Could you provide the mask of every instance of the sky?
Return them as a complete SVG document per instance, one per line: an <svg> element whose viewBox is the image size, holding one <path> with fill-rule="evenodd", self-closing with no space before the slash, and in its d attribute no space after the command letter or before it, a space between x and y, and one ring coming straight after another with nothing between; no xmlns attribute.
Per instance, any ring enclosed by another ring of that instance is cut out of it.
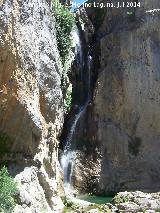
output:
<svg viewBox="0 0 160 213"><path fill-rule="evenodd" d="M87 1L88 0L73 0L73 3L80 4L81 4ZM73 8L75 8L74 6Z"/></svg>
<svg viewBox="0 0 160 213"><path fill-rule="evenodd" d="M74 0L74 2L81 3L85 2L83 1L85 0Z"/></svg>

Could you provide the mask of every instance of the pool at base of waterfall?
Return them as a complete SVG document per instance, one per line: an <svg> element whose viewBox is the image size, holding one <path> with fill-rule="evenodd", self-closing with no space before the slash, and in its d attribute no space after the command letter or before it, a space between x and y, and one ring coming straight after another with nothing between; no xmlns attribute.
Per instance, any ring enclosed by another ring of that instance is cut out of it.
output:
<svg viewBox="0 0 160 213"><path fill-rule="evenodd" d="M85 195L77 197L82 200L97 204L102 204L111 203L111 202L113 198L113 197L106 196L102 196L88 195Z"/></svg>

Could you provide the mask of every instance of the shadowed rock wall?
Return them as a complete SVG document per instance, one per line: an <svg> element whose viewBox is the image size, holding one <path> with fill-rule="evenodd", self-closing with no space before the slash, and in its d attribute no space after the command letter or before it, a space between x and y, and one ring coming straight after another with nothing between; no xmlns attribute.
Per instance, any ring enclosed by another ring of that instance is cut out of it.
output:
<svg viewBox="0 0 160 213"><path fill-rule="evenodd" d="M99 58L99 64L96 68L98 71L98 77L94 91L92 106L88 107L87 115L83 118L77 127L77 140L84 140L79 152L73 175L73 181L76 187L81 190L92 191L96 193L105 194L112 193L123 190L133 190L156 191L160 191L159 175L160 177L160 156L159 152L160 142L160 113L159 109L160 105L160 49L159 45L160 41L160 32L159 28L160 20L160 11L155 9L160 9L160 2L157 0L151 1L141 1L141 8L110 8L100 9L98 14L94 8L81 12L87 14L90 21L94 24L95 31L90 42L93 47L98 46L97 58ZM81 128L83 123L85 123L85 129ZM84 25L87 29L87 21ZM99 25L96 24L99 19Z"/></svg>

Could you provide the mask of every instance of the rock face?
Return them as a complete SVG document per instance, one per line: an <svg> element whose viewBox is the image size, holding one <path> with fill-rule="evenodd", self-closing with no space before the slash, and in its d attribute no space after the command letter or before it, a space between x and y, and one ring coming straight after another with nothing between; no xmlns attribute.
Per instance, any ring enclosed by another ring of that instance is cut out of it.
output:
<svg viewBox="0 0 160 213"><path fill-rule="evenodd" d="M18 1L5 0L0 2L0 162L3 163L7 160L10 173L14 176L18 183L19 189L19 202L16 208L15 212L44 212L57 211L63 207L58 191L63 193L60 177L61 177L59 166L57 153L58 145L58 138L61 132L63 121L63 107L61 86L61 73L62 71L57 48L55 33L55 20L53 16L53 12L49 7L50 1L40 0Z"/></svg>
<svg viewBox="0 0 160 213"><path fill-rule="evenodd" d="M159 212L160 204L160 194L158 193L144 193L140 191L136 191L134 192L121 192L116 195L114 199L114 201L115 205L118 210L118 212L134 212L132 213L139 212Z"/></svg>
<svg viewBox="0 0 160 213"><path fill-rule="evenodd" d="M97 193L103 194L114 193L118 191L129 190L160 191L160 184L159 180L160 172L160 155L159 151L160 131L160 113L159 109L160 105L160 59L160 50L159 46L160 40L160 32L159 28L160 20L160 11L156 9L160 8L160 2L157 0L152 1L146 0L142 0L140 8L108 8L98 9L102 13L96 13L96 8L89 8L85 11L94 26L95 32L89 42L93 50L97 55L96 60L100 59L95 69L98 73L98 78L95 85L92 105L89 106L85 118L83 118L77 127L76 139L82 143L80 150L82 156L78 160L81 164L75 166L73 174L74 183L77 188L85 190L84 183ZM98 172L97 177L92 173L93 163ZM99 155L100 169L96 162ZM91 180L95 179L94 186ZM83 123L86 128L81 128ZM78 173L80 177L75 176Z"/></svg>

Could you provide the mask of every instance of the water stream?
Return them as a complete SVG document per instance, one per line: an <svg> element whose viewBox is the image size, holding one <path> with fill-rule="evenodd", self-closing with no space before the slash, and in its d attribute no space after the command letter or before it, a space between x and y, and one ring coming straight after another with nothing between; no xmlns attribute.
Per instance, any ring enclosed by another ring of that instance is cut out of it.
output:
<svg viewBox="0 0 160 213"><path fill-rule="evenodd" d="M76 157L76 151L75 151L71 149L73 136L75 132L77 124L82 115L84 114L91 99L91 76L92 58L90 54L87 54L87 62L85 62L85 58L83 54L83 50L78 29L76 29L72 34L75 44L75 56L76 60L77 68L79 71L80 79L85 87L87 91L87 92L84 96L85 97L83 103L76 106L77 108L75 113L73 117L72 123L69 128L67 136L65 139L64 144L65 144L62 156L61 157L61 164L64 174L64 184L65 190L67 194L70 193L72 187L71 186L72 169L73 167L74 161Z"/></svg>
<svg viewBox="0 0 160 213"><path fill-rule="evenodd" d="M88 54L87 60L88 74L88 100L92 99L91 98L91 76L92 62L92 56Z"/></svg>
<svg viewBox="0 0 160 213"><path fill-rule="evenodd" d="M64 186L66 191L72 190L71 189L71 184L72 170L74 161L76 157L76 152L72 150L71 149L73 135L75 131L77 123L82 115L85 111L87 107L88 103L88 102L83 106L79 107L79 111L78 112L75 116L75 118L71 126L70 131L66 140L66 143L63 154L61 158L61 165L63 169L64 175Z"/></svg>

